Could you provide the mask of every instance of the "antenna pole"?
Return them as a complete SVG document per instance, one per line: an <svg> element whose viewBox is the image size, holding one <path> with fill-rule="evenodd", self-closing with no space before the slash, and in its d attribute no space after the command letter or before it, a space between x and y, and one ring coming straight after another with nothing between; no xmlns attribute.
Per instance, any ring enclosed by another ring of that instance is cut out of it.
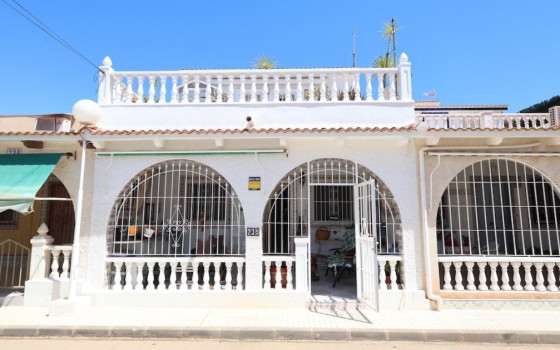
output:
<svg viewBox="0 0 560 350"><path fill-rule="evenodd" d="M352 35L353 49L352 53L353 63L352 67L355 68L356 66L356 59L355 42L355 29L353 26L352 31Z"/></svg>

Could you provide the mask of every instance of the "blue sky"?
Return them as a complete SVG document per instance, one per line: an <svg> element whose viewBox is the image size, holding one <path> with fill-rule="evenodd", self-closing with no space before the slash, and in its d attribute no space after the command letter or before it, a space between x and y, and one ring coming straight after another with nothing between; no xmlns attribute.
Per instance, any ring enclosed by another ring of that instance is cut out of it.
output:
<svg viewBox="0 0 560 350"><path fill-rule="evenodd" d="M558 14L560 10L560 1L477 0L461 1L439 0L428 1L408 0L328 0L236 1L228 0L184 1L130 1L17 0L57 33L98 65L107 54L111 57L116 70L172 70L184 68L247 68L261 54L273 56L282 68L351 66L351 30L356 27L357 64L363 67L370 66L372 59L386 50L386 42L379 37L382 25L394 16L402 28L397 34L397 50L406 52L412 63L414 99L424 99L422 92L435 89L442 104L509 104L511 113L560 93L559 44ZM70 112L74 103L81 98L96 99L95 69L68 51L5 5L0 1L0 29L2 33L0 63L4 72L0 86L0 114L40 114Z"/></svg>

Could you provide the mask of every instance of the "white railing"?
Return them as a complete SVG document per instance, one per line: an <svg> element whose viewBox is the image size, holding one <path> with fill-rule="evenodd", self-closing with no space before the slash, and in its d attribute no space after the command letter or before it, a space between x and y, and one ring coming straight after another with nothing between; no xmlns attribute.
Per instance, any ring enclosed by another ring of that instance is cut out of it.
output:
<svg viewBox="0 0 560 350"><path fill-rule="evenodd" d="M398 290L404 288L402 281L402 257L399 255L378 255L377 258L379 265L379 286L380 290Z"/></svg>
<svg viewBox="0 0 560 350"><path fill-rule="evenodd" d="M70 276L70 260L72 252L72 245L59 245L57 246L46 246L45 249L46 255L47 253L46 261L50 261L50 271L46 271L46 277L49 277L53 279L59 278L60 279L68 279Z"/></svg>
<svg viewBox="0 0 560 350"><path fill-rule="evenodd" d="M446 291L452 290L461 291L526 291L557 292L560 281L560 258L536 257L505 257L448 256L439 258L440 266L440 274L443 273L443 281L441 288Z"/></svg>
<svg viewBox="0 0 560 350"><path fill-rule="evenodd" d="M206 291L239 291L244 289L244 273L245 259L241 257L195 257L175 258L163 257L159 258L153 257L142 257L126 258L108 257L106 261L110 277L108 286L110 290L115 291L141 292L148 291L172 291L183 292Z"/></svg>
<svg viewBox="0 0 560 350"><path fill-rule="evenodd" d="M554 124L549 114L543 113L544 114L531 113L503 114L420 114L416 115L416 121L420 122L424 121L431 129L474 129L478 128L489 129L534 129L547 128Z"/></svg>
<svg viewBox="0 0 560 350"><path fill-rule="evenodd" d="M217 104L248 103L280 103L293 102L320 103L342 101L364 102L381 101L412 100L410 72L410 63L403 53L397 68L329 68L295 69L239 69L205 70L153 71L113 71L111 59L107 57L100 68L103 74L100 80L98 102L103 105L136 104L158 105L167 104Z"/></svg>
<svg viewBox="0 0 560 350"><path fill-rule="evenodd" d="M263 288L267 290L274 289L278 290L282 289L291 290L295 290L295 282L294 273L296 265L296 260L295 256L283 256L279 255L275 256L262 256L263 280Z"/></svg>
<svg viewBox="0 0 560 350"><path fill-rule="evenodd" d="M10 239L8 239L0 243L0 289L7 288L23 288L28 276L29 268L30 249L21 244Z"/></svg>

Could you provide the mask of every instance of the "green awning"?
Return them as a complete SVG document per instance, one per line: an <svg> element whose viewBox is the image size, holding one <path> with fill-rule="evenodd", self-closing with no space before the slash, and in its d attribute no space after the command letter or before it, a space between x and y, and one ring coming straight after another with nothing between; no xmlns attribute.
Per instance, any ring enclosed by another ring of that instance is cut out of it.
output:
<svg viewBox="0 0 560 350"><path fill-rule="evenodd" d="M27 213L32 211L34 198L36 194L52 172L63 153L38 153L36 154L28 154L0 155L0 213L9 209L23 213Z"/></svg>

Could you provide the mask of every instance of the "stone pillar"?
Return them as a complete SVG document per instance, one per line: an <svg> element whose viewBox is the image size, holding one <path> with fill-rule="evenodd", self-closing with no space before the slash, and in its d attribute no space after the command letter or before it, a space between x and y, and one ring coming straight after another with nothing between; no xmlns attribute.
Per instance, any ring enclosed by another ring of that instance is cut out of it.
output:
<svg viewBox="0 0 560 350"><path fill-rule="evenodd" d="M403 52L400 57L399 61L398 70L398 84L397 88L398 90L398 99L405 101L412 101L412 94L411 71L411 64L406 54Z"/></svg>
<svg viewBox="0 0 560 350"><path fill-rule="evenodd" d="M308 264L308 237L297 237L293 239L295 244L296 274L296 290L299 292L306 292L308 289L308 271L309 273Z"/></svg>
<svg viewBox="0 0 560 350"><path fill-rule="evenodd" d="M53 295L53 281L47 278L47 270L50 266L50 251L45 251L45 248L53 243L53 238L47 234L49 230L44 222L38 229L38 235L32 238L30 242L32 246L31 250L30 265L29 280L25 282L24 299L24 305L31 306L48 305L52 299Z"/></svg>

